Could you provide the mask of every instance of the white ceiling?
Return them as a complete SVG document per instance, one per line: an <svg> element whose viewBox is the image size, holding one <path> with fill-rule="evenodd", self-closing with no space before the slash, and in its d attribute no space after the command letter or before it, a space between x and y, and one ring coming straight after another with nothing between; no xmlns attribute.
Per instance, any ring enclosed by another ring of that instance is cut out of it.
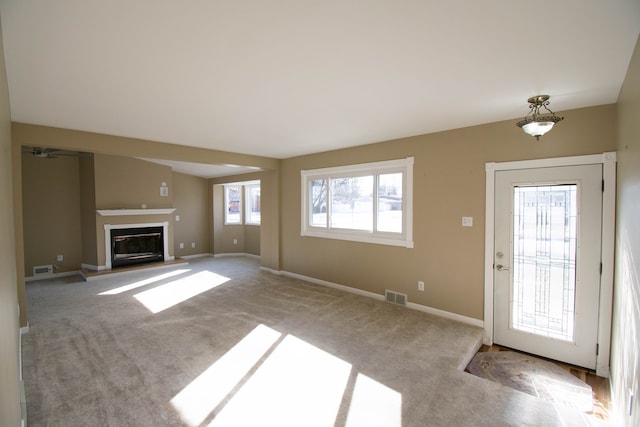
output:
<svg viewBox="0 0 640 427"><path fill-rule="evenodd" d="M493 0L413 0L271 0L196 0L185 2L170 0L115 0L105 1L49 0L0 0L12 120L22 122L96 132L277 158L281 158L520 117L528 112L527 97L549 93L554 111L616 102L640 28L640 0Z"/></svg>
<svg viewBox="0 0 640 427"><path fill-rule="evenodd" d="M259 168L237 166L235 165L218 165L195 163L178 161L147 158L141 158L139 159L171 167L173 171L190 175L198 176L204 178L212 178L236 175L260 171Z"/></svg>

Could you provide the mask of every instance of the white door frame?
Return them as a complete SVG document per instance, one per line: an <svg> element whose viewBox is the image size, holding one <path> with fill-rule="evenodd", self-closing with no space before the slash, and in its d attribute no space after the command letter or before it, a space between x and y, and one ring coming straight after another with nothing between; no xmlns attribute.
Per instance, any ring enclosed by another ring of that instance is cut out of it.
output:
<svg viewBox="0 0 640 427"><path fill-rule="evenodd" d="M594 164L602 164L604 181L602 223L602 270L600 286L600 301L598 317L598 336L599 350L596 362L596 375L609 378L611 325L612 319L613 291L614 257L615 224L616 174L616 152L606 152L602 154L568 157L494 163L490 162L485 163L486 177L485 236L484 314L484 344L493 345L494 323L493 319L494 301L494 228L495 174L498 171L563 166Z"/></svg>

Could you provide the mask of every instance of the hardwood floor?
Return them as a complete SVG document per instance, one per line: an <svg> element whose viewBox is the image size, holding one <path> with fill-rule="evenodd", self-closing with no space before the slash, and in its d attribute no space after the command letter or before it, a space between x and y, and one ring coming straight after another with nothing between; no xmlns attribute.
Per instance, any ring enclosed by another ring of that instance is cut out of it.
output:
<svg viewBox="0 0 640 427"><path fill-rule="evenodd" d="M609 416L610 392L610 386L609 379L597 376L593 371L560 362L552 361L557 365L570 373L592 387L593 395L593 401L594 409L592 415L603 420L608 420ZM478 352L516 351L512 349L495 345L491 346L482 345Z"/></svg>

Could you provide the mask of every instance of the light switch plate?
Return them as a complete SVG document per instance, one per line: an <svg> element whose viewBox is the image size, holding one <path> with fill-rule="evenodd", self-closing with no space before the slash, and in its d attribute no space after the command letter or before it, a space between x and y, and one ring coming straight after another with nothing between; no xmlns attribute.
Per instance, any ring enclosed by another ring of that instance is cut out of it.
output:
<svg viewBox="0 0 640 427"><path fill-rule="evenodd" d="M473 217L462 217L462 226L469 227L473 226Z"/></svg>

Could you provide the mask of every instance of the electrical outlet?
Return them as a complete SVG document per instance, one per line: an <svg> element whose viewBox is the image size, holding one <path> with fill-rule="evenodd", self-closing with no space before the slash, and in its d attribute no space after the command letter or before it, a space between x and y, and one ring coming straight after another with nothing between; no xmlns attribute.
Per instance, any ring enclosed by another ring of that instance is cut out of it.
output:
<svg viewBox="0 0 640 427"><path fill-rule="evenodd" d="M180 215L176 215L175 217L175 221L178 222L180 221Z"/></svg>
<svg viewBox="0 0 640 427"><path fill-rule="evenodd" d="M182 243L179 243L179 248L182 249L184 248L184 243L180 242Z"/></svg>
<svg viewBox="0 0 640 427"><path fill-rule="evenodd" d="M473 217L462 217L462 226L468 227L472 227L473 225Z"/></svg>
<svg viewBox="0 0 640 427"><path fill-rule="evenodd" d="M196 247L196 243L194 242L192 242L191 247L194 248Z"/></svg>
<svg viewBox="0 0 640 427"><path fill-rule="evenodd" d="M238 240L237 239L233 239L233 244L236 245L238 244Z"/></svg>
<svg viewBox="0 0 640 427"><path fill-rule="evenodd" d="M424 291L424 282L422 281L418 281L418 290L420 291Z"/></svg>
<svg viewBox="0 0 640 427"><path fill-rule="evenodd" d="M57 255L57 262L62 262L64 258L63 255Z"/></svg>

